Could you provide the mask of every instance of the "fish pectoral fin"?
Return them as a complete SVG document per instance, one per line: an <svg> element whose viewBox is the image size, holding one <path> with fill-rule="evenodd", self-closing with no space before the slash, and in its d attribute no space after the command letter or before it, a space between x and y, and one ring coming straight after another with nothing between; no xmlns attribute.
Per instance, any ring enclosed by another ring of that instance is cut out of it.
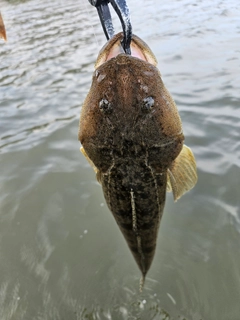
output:
<svg viewBox="0 0 240 320"><path fill-rule="evenodd" d="M166 187L167 192L172 192L172 188L170 180L170 173L171 175L170 171L171 172L168 168L167 175L167 189Z"/></svg>
<svg viewBox="0 0 240 320"><path fill-rule="evenodd" d="M85 157L88 161L89 163L93 168L96 173L98 172L98 170L95 166L91 160L88 156L87 153L86 153L84 148L82 147L81 146L80 150Z"/></svg>
<svg viewBox="0 0 240 320"><path fill-rule="evenodd" d="M94 171L96 174L97 181L101 184L101 174L100 172L88 156L83 147L81 147L80 150L87 160L88 160L89 164L93 167Z"/></svg>
<svg viewBox="0 0 240 320"><path fill-rule="evenodd" d="M173 162L171 166L167 172L167 190L168 192L172 191L173 193L174 201L177 201L184 193L188 191L194 187L197 181L197 172L195 159L193 154L190 148L185 145L184 144L182 150L178 156Z"/></svg>
<svg viewBox="0 0 240 320"><path fill-rule="evenodd" d="M89 163L93 168L96 174L97 181L101 184L101 176L100 172L88 156L83 147L81 147L80 150L85 157L88 161Z"/></svg>
<svg viewBox="0 0 240 320"><path fill-rule="evenodd" d="M1 15L1 11L0 13L0 38L5 39L3 40L7 41L7 37L5 28L3 20Z"/></svg>

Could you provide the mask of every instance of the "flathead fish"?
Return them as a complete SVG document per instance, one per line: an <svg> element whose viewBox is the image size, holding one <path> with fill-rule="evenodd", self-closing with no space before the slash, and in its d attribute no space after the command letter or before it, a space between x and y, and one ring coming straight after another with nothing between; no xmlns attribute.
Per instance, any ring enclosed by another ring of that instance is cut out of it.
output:
<svg viewBox="0 0 240 320"><path fill-rule="evenodd" d="M124 54L121 45L122 33L114 36L101 50L96 62L91 87L82 107L80 119L79 134L79 139L82 145L81 150L96 171L97 178L102 187L106 202L116 221L142 273L142 285L154 257L159 227L165 204L166 191L172 191L175 201L194 186L197 180L196 163L191 149L184 145L184 138L181 121L177 108L173 99L163 83L160 73L156 67L157 61L149 46L134 34L131 44L131 55Z"/></svg>
<svg viewBox="0 0 240 320"><path fill-rule="evenodd" d="M0 13L0 38L4 39L6 42L7 40L6 32L3 20L1 15L1 11Z"/></svg>

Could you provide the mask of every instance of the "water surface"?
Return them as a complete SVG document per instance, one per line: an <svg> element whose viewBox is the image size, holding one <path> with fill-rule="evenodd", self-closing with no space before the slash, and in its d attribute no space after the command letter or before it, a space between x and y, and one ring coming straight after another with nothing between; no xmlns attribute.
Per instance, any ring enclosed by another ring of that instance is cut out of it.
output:
<svg viewBox="0 0 240 320"><path fill-rule="evenodd" d="M177 103L182 121L187 145L193 150L197 161L199 180L195 188L174 204L172 194L168 195L158 240L156 255L146 281L143 293L137 292L140 273L116 224L104 201L101 188L96 181L93 171L79 151L77 136L79 115L82 103L90 86L94 63L98 52L105 40L95 9L89 5L87 0L0 1L0 6L7 30L8 43L0 42L0 320L49 320L104 319L239 320L240 308L240 196L239 192L240 142L239 136L240 120L240 24L239 20L240 12L238 1L207 1L173 0L166 2L158 0L128 0L134 32L148 43L157 57L164 82Z"/></svg>

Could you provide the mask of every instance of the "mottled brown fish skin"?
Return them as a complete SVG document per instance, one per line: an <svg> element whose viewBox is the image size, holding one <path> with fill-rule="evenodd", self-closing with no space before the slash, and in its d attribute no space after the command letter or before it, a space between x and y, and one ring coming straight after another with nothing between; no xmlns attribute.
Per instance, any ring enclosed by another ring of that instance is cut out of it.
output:
<svg viewBox="0 0 240 320"><path fill-rule="evenodd" d="M158 229L163 212L165 201L167 177L167 169L182 150L184 138L182 131L181 121L174 102L163 83L158 69L148 62L123 54L121 54L102 64L94 73L91 88L82 108L80 122L79 139L86 153L97 169L97 176L102 185L104 195L109 208L113 214L144 277L149 269L155 252Z"/></svg>
<svg viewBox="0 0 240 320"><path fill-rule="evenodd" d="M143 163L139 162L138 164L127 161L125 164L114 166L110 175L103 175L102 179L102 183L104 195L109 208L112 212L115 218L142 273L145 276L151 265L154 256L158 231L160 222L162 215L165 202L166 178L166 174L159 174L153 175L150 168ZM132 200L134 200L136 213L134 218L132 204Z"/></svg>

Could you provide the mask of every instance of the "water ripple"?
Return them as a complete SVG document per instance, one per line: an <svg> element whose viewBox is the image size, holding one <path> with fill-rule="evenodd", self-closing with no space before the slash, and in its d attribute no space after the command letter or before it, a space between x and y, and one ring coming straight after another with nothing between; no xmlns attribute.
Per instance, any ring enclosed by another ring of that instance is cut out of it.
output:
<svg viewBox="0 0 240 320"><path fill-rule="evenodd" d="M105 204L100 188L88 163L80 153L77 139L79 111L89 88L95 60L98 52L105 40L96 11L89 5L87 0L77 1L1 1L1 8L8 34L8 43L0 43L0 230L0 318L5 320L20 319L123 319L207 319L212 320L239 319L240 216L239 187L240 145L239 135L240 119L239 32L239 7L236 1L206 0L195 2L188 0L165 2L154 0L139 1L140 5L136 6L136 0L128 0L131 11L134 31L146 41L157 56L163 80L176 101L182 120L186 143L193 150L197 163L199 180L195 188L173 205L172 197L168 197L160 232L155 260L147 278L143 295L138 294L139 272ZM114 24L118 31L120 23L113 13Z"/></svg>

